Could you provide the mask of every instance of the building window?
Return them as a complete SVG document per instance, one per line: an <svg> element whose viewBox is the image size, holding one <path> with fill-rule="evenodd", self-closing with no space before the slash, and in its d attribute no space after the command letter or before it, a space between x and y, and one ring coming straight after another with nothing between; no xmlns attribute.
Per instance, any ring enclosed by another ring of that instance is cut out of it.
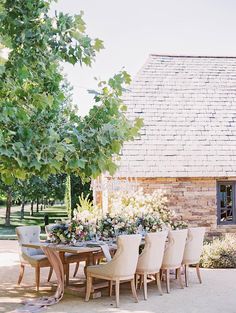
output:
<svg viewBox="0 0 236 313"><path fill-rule="evenodd" d="M236 223L236 203L235 199L236 191L236 182L222 182L218 183L218 191L217 189L218 198L217 196L218 202L217 206L218 208L218 224L231 224Z"/></svg>

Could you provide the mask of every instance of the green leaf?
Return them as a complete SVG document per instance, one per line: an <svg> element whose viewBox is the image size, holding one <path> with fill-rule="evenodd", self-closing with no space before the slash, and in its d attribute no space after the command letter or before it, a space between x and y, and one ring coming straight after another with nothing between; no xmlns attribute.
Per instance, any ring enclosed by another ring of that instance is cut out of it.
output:
<svg viewBox="0 0 236 313"><path fill-rule="evenodd" d="M119 141L116 140L112 142L112 151L117 154L119 153L121 149L121 145Z"/></svg>
<svg viewBox="0 0 236 313"><path fill-rule="evenodd" d="M108 170L111 176L112 174L112 177L115 173L118 167L117 166L117 165L112 162L111 161L108 165Z"/></svg>
<svg viewBox="0 0 236 313"><path fill-rule="evenodd" d="M40 162L35 159L30 163L30 168L33 168L38 171L40 170L42 165L41 164Z"/></svg>
<svg viewBox="0 0 236 313"><path fill-rule="evenodd" d="M80 31L80 32L84 33L86 29L86 25L82 18L83 14L83 10L82 12L81 10L80 15L75 15L74 17L75 21L75 25Z"/></svg>
<svg viewBox="0 0 236 313"><path fill-rule="evenodd" d="M136 118L135 121L135 127L139 128L139 129L143 127L144 123L143 119L141 118Z"/></svg>
<svg viewBox="0 0 236 313"><path fill-rule="evenodd" d="M68 166L69 168L75 170L73 169L78 169L79 167L79 159L71 159L70 161L69 159Z"/></svg>
<svg viewBox="0 0 236 313"><path fill-rule="evenodd" d="M124 71L122 72L124 79L124 80L126 84L130 84L132 80L131 79L130 73L129 75L126 71Z"/></svg>
<svg viewBox="0 0 236 313"><path fill-rule="evenodd" d="M61 163L55 159L51 161L51 165L57 170L60 170L61 167Z"/></svg>
<svg viewBox="0 0 236 313"><path fill-rule="evenodd" d="M78 166L83 169L84 169L87 161L84 159L79 159L78 162Z"/></svg>
<svg viewBox="0 0 236 313"><path fill-rule="evenodd" d="M24 180L26 177L26 172L22 169L19 169L15 170L14 174L16 178Z"/></svg>
<svg viewBox="0 0 236 313"><path fill-rule="evenodd" d="M12 185L14 183L15 179L13 175L8 173L2 173L1 176L2 181L7 185Z"/></svg>
<svg viewBox="0 0 236 313"><path fill-rule="evenodd" d="M98 52L102 49L104 49L104 46L103 41L97 38L96 37L95 42L93 46L94 49Z"/></svg>

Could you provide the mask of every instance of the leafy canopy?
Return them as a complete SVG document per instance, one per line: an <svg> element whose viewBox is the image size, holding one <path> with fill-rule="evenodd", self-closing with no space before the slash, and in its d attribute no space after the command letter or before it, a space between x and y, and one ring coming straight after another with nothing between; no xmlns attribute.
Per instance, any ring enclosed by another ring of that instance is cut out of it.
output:
<svg viewBox="0 0 236 313"><path fill-rule="evenodd" d="M54 16L49 16L50 0L0 0L0 50L7 47L10 51L6 61L0 58L0 172L1 178L5 183L12 184L15 178L22 179L28 179L31 175L47 177L51 174L62 173L73 173L82 177L96 177L107 170L112 174L116 171L115 155L118 155L125 140L132 140L142 125L140 118L131 123L125 116L126 109L121 98L124 84L130 84L130 76L123 70L108 81L99 83L99 89L94 96L95 104L86 117L82 118L78 116L77 109L71 104L70 95L70 89L61 72L60 62L78 63L90 66L94 60L97 52L103 48L103 42L99 39L91 39L86 33L86 27L83 17L83 12L74 16L56 12Z"/></svg>

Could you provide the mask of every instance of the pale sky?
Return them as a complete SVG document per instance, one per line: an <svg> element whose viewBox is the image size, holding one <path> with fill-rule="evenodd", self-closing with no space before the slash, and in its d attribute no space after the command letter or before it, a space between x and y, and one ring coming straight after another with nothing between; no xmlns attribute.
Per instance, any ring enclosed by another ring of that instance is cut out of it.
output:
<svg viewBox="0 0 236 313"><path fill-rule="evenodd" d="M96 87L96 83L93 78L98 77L106 80L124 67L133 77L144 63L150 53L163 54L202 55L213 55L236 56L236 0L115 0L59 0L54 6L55 10L77 15L82 9L84 13L84 19L87 25L87 32L91 37L103 39L106 48L100 52L92 68L66 65L65 70L71 83L74 87L74 100L79 106L81 115L85 115L93 104L91 97L87 95L87 89L92 89Z"/></svg>

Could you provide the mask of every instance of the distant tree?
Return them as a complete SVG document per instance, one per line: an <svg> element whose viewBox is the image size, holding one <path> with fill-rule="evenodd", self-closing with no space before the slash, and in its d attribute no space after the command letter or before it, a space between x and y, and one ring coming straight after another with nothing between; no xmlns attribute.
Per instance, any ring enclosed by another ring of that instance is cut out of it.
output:
<svg viewBox="0 0 236 313"><path fill-rule="evenodd" d="M68 214L68 217L71 218L73 217L73 210L77 208L77 204L79 204L79 198L82 194L85 196L89 195L89 198L92 199L92 195L90 187L91 186L90 182L83 182L80 177L77 176L72 174L73 175L68 175L66 184L65 197L65 203Z"/></svg>
<svg viewBox="0 0 236 313"><path fill-rule="evenodd" d="M59 201L64 201L65 191L66 179L66 175L64 174L58 174L54 175L50 175L47 181L46 180L46 185L47 191L45 195L44 194L45 199L51 199L54 201L58 200Z"/></svg>
<svg viewBox="0 0 236 313"><path fill-rule="evenodd" d="M70 218L72 217L71 202L71 179L70 175L67 175L66 181L65 194L65 204L67 212L68 217Z"/></svg>
<svg viewBox="0 0 236 313"><path fill-rule="evenodd" d="M5 224L6 226L10 226L10 217L12 204L14 197L16 194L15 189L16 191L16 184L18 183L14 182L12 185L8 185L4 183L0 180L0 194L4 195L6 198L6 207L5 220Z"/></svg>
<svg viewBox="0 0 236 313"><path fill-rule="evenodd" d="M21 219L25 218L24 217L24 209L27 202L31 202L30 210L30 214L34 216L34 204L36 204L36 212L40 211L39 210L39 205L44 206L46 201L50 200L54 202L57 200L61 201L64 199L65 189L65 181L66 177L63 173L63 175L50 175L48 180L44 180L39 177L34 176L27 180L15 180L12 185L8 185L0 181L0 194L4 195L7 199L6 204L6 219L5 223L8 227L10 224L10 220L11 208L13 201L19 203L21 206Z"/></svg>

